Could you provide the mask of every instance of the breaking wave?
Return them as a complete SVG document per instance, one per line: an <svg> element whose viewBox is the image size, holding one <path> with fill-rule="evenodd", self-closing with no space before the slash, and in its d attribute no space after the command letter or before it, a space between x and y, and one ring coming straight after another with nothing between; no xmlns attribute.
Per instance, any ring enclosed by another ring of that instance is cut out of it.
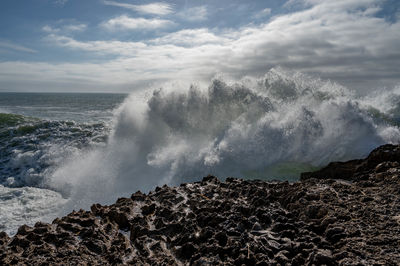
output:
<svg viewBox="0 0 400 266"><path fill-rule="evenodd" d="M158 185L194 181L207 174L214 174L220 177L232 176L269 179L278 177L280 169L286 170L289 176L314 167L319 167L331 161L352 159L366 156L373 148L385 143L399 143L400 133L398 126L400 99L396 91L379 91L379 98L373 96L357 97L355 93L344 87L331 82L312 78L299 73L293 73L279 69L272 69L261 79L244 78L241 82L230 83L216 77L207 89L192 86L188 89L168 88L156 90L147 97L138 93L130 95L116 112L111 133L106 145L89 151L80 151L48 177L47 185L63 193L70 200L65 209L87 207L93 202L109 203L117 197L140 189L146 191Z"/></svg>
<svg viewBox="0 0 400 266"><path fill-rule="evenodd" d="M90 124L78 123L71 121L50 121L14 114L0 113L0 183L9 187L20 187L24 186L41 187L46 187L47 176L51 174L54 169L61 165L63 160L68 157L73 157L80 149L89 147L95 144L105 143L106 139L107 129L104 123Z"/></svg>
<svg viewBox="0 0 400 266"><path fill-rule="evenodd" d="M40 220L49 221L59 215L60 211L69 199L63 198L59 191L64 191L63 187L57 188L48 186L48 179L57 168L61 166L65 158L73 158L80 150L93 148L106 144L107 126L103 123L78 123L71 121L51 121L14 114L0 113L0 231L4 230L11 234L15 233L17 228L23 224L31 224Z"/></svg>

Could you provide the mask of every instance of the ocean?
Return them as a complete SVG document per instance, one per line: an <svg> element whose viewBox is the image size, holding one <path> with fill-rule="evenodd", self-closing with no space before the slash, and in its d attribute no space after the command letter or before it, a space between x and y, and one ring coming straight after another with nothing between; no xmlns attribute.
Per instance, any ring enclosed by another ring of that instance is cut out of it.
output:
<svg viewBox="0 0 400 266"><path fill-rule="evenodd" d="M199 180L208 173L223 178L230 176L254 179L296 181L301 172L318 169L331 161L346 160L363 157L379 145L387 143L400 143L400 88L382 89L363 95L335 83L277 69L272 69L259 79L247 78L233 83L216 77L207 88L196 87L180 88L169 86L160 89L136 92L129 94L17 93L0 93L0 230L13 235L21 224L33 225L37 221L49 222L56 217L81 208L88 209L92 203L108 204L114 202L118 197L127 196L138 190L146 192L164 184L177 185L181 183Z"/></svg>
<svg viewBox="0 0 400 266"><path fill-rule="evenodd" d="M54 171L63 164L66 159L74 156L80 151L90 149L106 143L111 127L113 112L123 101L127 95L123 94L93 94L57 93L0 93L0 231L4 231L14 235L18 226L26 223L31 224L42 219L49 221L58 215L66 201L66 199L61 192L64 188L59 189L49 186L48 181Z"/></svg>

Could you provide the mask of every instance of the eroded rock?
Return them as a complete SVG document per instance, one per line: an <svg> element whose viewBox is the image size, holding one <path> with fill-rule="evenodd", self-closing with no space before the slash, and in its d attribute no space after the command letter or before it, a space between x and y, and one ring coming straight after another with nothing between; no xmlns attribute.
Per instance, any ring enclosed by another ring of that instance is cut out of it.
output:
<svg viewBox="0 0 400 266"><path fill-rule="evenodd" d="M400 147L391 145L385 145L375 150L364 160L355 160L343 163L333 163L318 172L303 174L301 183L276 182L272 183L229 178L223 183L213 176L207 176L200 182L184 184L178 187L160 187L146 195L138 191L129 198L119 198L114 205L104 206L95 203L89 211L75 211L64 217L55 219L52 224L38 223L33 227L22 225L16 235L11 238L4 233L0 233L0 265L17 264L77 264L100 265L132 264L137 265L286 265L396 265L400 259L400 157Z"/></svg>

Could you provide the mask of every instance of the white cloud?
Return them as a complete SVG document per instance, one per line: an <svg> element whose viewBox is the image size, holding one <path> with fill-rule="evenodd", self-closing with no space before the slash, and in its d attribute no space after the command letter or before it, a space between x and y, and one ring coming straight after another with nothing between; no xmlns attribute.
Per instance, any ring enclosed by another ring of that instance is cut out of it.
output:
<svg viewBox="0 0 400 266"><path fill-rule="evenodd" d="M383 18L373 17L373 8L379 7L381 0L358 0L316 1L306 0L309 8L299 11L274 17L265 24L249 26L235 30L217 31L204 28L180 30L146 42L92 41L81 41L55 33L49 34L47 40L63 48L107 55L102 62L94 64L88 62L71 64L61 64L18 62L1 62L0 67L0 81L9 84L21 82L46 82L52 85L57 82L68 82L82 88L99 86L121 88L147 86L148 83L175 80L203 82L218 73L225 73L233 77L239 77L243 75L258 76L263 74L270 68L278 65L291 69L327 78L362 89L380 85L390 85L400 81L400 22L390 23Z"/></svg>
<svg viewBox="0 0 400 266"><path fill-rule="evenodd" d="M24 46L7 41L1 41L0 39L0 48L13 51L20 52L32 53L36 53L37 51L30 48L28 48Z"/></svg>
<svg viewBox="0 0 400 266"><path fill-rule="evenodd" d="M46 25L42 27L42 31L43 31L47 33L55 33L60 31L60 29L51 27L52 26Z"/></svg>
<svg viewBox="0 0 400 266"><path fill-rule="evenodd" d="M126 30L147 29L147 30L151 29L166 28L175 25L173 21L162 19L154 18L150 19L142 18L133 18L123 15L118 17L111 19L101 24L103 27L109 30Z"/></svg>
<svg viewBox="0 0 400 266"><path fill-rule="evenodd" d="M46 32L47 33L55 33L64 32L62 33L80 32L84 31L87 29L87 25L82 23L78 24L71 24L63 25L59 27L56 28L49 25L46 25L42 27L42 31Z"/></svg>
<svg viewBox="0 0 400 266"><path fill-rule="evenodd" d="M266 8L262 10L259 14L265 16L267 16L271 14L272 10L271 8Z"/></svg>
<svg viewBox="0 0 400 266"><path fill-rule="evenodd" d="M305 0L288 0L283 6L283 7L291 9L289 8L304 7L308 4L306 4L305 1Z"/></svg>
<svg viewBox="0 0 400 266"><path fill-rule="evenodd" d="M102 2L107 5L119 7L132 10L133 11L141 13L157 15L167 15L173 12L173 9L171 5L166 3L158 2L142 5L137 5L106 0Z"/></svg>
<svg viewBox="0 0 400 266"><path fill-rule="evenodd" d="M64 28L64 29L68 31L81 32L86 30L87 29L87 25L85 24L73 24L69 25L65 25Z"/></svg>
<svg viewBox="0 0 400 266"><path fill-rule="evenodd" d="M272 9L270 8L266 8L256 13L253 17L256 19L260 19L268 17L271 15Z"/></svg>
<svg viewBox="0 0 400 266"><path fill-rule="evenodd" d="M187 46L197 46L207 44L226 43L232 41L232 39L225 36L218 36L210 31L206 28L202 28L198 29L190 29L182 30L168 34L162 37L154 39L149 42L152 44L161 45L165 45L170 44L168 45Z"/></svg>
<svg viewBox="0 0 400 266"><path fill-rule="evenodd" d="M74 39L70 37L57 35L55 34L50 34L46 39L51 42L59 46L64 47L71 49L98 53L102 55L107 55L130 56L134 56L138 49L144 49L147 45L141 42L132 42L110 41L97 41L81 42Z"/></svg>
<svg viewBox="0 0 400 266"><path fill-rule="evenodd" d="M185 9L180 12L179 12L178 16L185 20L194 22L197 21L202 21L206 20L208 15L208 11L206 6L197 6L199 7L194 7Z"/></svg>
<svg viewBox="0 0 400 266"><path fill-rule="evenodd" d="M69 0L55 0L54 4L55 2L55 4L60 6L64 6Z"/></svg>

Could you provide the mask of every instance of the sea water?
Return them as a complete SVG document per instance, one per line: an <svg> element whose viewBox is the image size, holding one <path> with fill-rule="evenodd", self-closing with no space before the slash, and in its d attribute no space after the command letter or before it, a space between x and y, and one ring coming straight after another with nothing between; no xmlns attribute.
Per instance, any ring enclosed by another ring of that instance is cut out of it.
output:
<svg viewBox="0 0 400 266"><path fill-rule="evenodd" d="M68 199L61 193L66 187L50 188L48 183L54 170L62 166L66 158L73 158L80 150L89 150L105 144L110 131L113 114L113 110L123 102L126 94L86 94L64 93L0 93L0 231L4 230L9 233L14 234L18 226L26 223L31 224L40 220L50 221L58 215Z"/></svg>
<svg viewBox="0 0 400 266"><path fill-rule="evenodd" d="M74 209L87 208L94 203L113 203L117 197L126 196L138 190L147 191L161 184L177 185L182 182L195 181L210 173L223 178L231 176L269 180L296 180L301 172L316 169L332 161L345 160L364 157L374 148L385 143L399 143L400 87L380 89L364 96L338 84L279 69L272 69L259 79L245 78L240 81L230 82L221 78L214 78L208 87L191 86L184 88L169 86L159 89L133 93L128 96L119 94L28 94L0 93L0 229L13 234L20 224L32 224L37 220L49 221Z"/></svg>

